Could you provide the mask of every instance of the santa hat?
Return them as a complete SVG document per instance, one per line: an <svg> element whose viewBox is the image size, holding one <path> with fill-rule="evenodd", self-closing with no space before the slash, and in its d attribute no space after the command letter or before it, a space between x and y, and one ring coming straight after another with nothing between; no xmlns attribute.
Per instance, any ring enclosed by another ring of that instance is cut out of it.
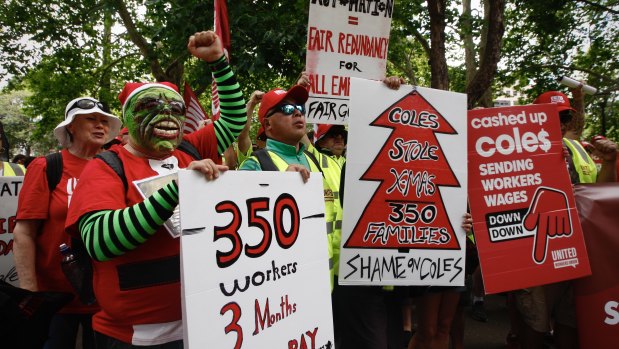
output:
<svg viewBox="0 0 619 349"><path fill-rule="evenodd" d="M167 82L148 83L134 82L130 82L126 83L123 89L120 93L118 97L120 102L122 106L123 118L125 114L125 109L128 101L135 95L140 92L150 88L163 88L175 92L182 101L183 97L179 94L179 89L175 84Z"/></svg>

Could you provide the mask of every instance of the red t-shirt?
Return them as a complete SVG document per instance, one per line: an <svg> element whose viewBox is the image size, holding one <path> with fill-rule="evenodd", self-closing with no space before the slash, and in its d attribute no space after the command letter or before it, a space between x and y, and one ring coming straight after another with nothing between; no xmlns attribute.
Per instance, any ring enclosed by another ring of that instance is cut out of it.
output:
<svg viewBox="0 0 619 349"><path fill-rule="evenodd" d="M93 328L97 331L125 342L140 345L155 345L175 340L182 339L181 304L180 281L128 288L122 286L123 275L118 271L129 266L142 266L170 259L180 254L179 240L173 238L162 226L156 233L134 250L105 262L94 262L94 287L96 296L101 309L93 318ZM118 175L100 159L95 159L86 167L72 200L66 223L67 231L73 234L77 234L77 224L83 215L93 211L122 209L140 203L143 199L132 182L187 167L194 159L183 151L175 150L171 156L161 161L137 157L121 146L114 146L110 150L117 153L123 165L128 185L127 192ZM219 158L213 127L210 125L184 138L194 145L203 157Z"/></svg>
<svg viewBox="0 0 619 349"><path fill-rule="evenodd" d="M42 220L42 224L35 241L36 247L35 264L38 287L40 291L58 291L74 293L73 289L63 273L60 266L62 257L59 251L60 244L64 243L71 246L70 236L64 232L65 221L70 200L78 180L88 160L74 156L67 150L62 150L63 171L60 181L53 192L49 193L46 171L46 161L44 157L37 158L29 165L19 197L18 202L17 220ZM67 313L93 313L99 308L95 306L87 306L80 303L77 297L60 312Z"/></svg>

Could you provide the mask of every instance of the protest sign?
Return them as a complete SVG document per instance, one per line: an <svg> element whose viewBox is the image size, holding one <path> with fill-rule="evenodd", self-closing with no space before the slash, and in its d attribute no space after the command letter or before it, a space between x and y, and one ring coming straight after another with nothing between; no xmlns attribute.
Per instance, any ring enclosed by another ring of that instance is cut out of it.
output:
<svg viewBox="0 0 619 349"><path fill-rule="evenodd" d="M177 180L177 172L167 174L163 174L133 181L134 185L142 197L145 199L149 197L173 180ZM181 233L180 222L180 211L178 205L174 210L174 211L171 217L165 222L163 226L173 238L179 238Z"/></svg>
<svg viewBox="0 0 619 349"><path fill-rule="evenodd" d="M619 259L616 254L619 249L619 235L616 230L619 225L619 183L606 183L608 184L585 185L576 185L574 193L588 252L592 275L574 280L574 289L578 326L578 336L581 348L602 348L609 347L610 343L619 343Z"/></svg>
<svg viewBox="0 0 619 349"><path fill-rule="evenodd" d="M590 274L588 260L563 151L558 114L553 104L471 110L468 114L469 188L470 206L474 221L474 231L486 293L496 293L566 280Z"/></svg>
<svg viewBox="0 0 619 349"><path fill-rule="evenodd" d="M382 285L464 285L464 260L465 234L461 227L462 216L466 211L466 95L457 93L403 85L398 91L389 89L381 82L351 78L351 112L355 115L350 120L344 203L344 209L339 278L340 284Z"/></svg>
<svg viewBox="0 0 619 349"><path fill-rule="evenodd" d="M179 175L179 188L182 236L181 250L183 312L186 348L287 348L291 349L312 348L332 348L334 343L330 294L329 262L322 182L320 173L312 174L308 182L304 184L299 174L292 172L227 172L215 181L207 182L198 172L180 170Z"/></svg>
<svg viewBox="0 0 619 349"><path fill-rule="evenodd" d="M382 81L385 77L391 20L394 8L394 0L369 2L326 0L310 0L307 41L306 68L310 82L310 97L307 103L307 121L314 123L344 124L349 121L350 77L357 77Z"/></svg>
<svg viewBox="0 0 619 349"><path fill-rule="evenodd" d="M20 191L23 183L23 177L4 177L0 176L0 279L15 286L18 286L18 276L15 268L13 254L13 229L15 225L19 191Z"/></svg>

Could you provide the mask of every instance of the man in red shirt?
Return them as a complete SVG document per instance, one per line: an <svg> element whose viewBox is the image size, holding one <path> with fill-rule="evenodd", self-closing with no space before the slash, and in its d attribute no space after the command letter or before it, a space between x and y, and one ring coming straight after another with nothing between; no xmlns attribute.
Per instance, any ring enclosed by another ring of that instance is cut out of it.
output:
<svg viewBox="0 0 619 349"><path fill-rule="evenodd" d="M207 62L214 73L221 102L221 116L216 122L184 137L182 132L185 110L183 99L175 85L168 83L127 83L119 96L123 109L123 120L129 131L129 142L125 145L116 145L109 149L120 161L124 170L125 184L117 173L101 159L95 159L85 170L73 197L66 222L67 230L73 234L80 234L89 253L94 261L94 288L101 310L92 318L98 348L130 348L134 346L150 346L158 348L182 348L183 333L181 307L179 240L172 237L163 226L178 203L178 187L174 180L144 200L131 182L153 176L174 173L180 168L195 169L211 180L228 167L216 165L221 162L220 154L233 142L245 123L246 118L243 98L238 83L224 56L221 41L213 32L199 32L190 38L188 48L193 55ZM197 161L190 155L178 149L182 141L191 145L204 160Z"/></svg>

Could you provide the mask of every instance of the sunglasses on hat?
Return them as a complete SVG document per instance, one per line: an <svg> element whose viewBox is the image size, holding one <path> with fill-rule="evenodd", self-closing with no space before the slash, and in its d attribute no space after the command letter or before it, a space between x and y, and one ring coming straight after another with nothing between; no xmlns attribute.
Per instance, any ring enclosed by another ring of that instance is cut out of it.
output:
<svg viewBox="0 0 619 349"><path fill-rule="evenodd" d="M275 107L268 113L267 117L271 116L272 115L277 112L281 112L285 115L288 116L293 114L296 108L302 115L305 115L305 106L303 105L289 104L283 104Z"/></svg>
<svg viewBox="0 0 619 349"><path fill-rule="evenodd" d="M94 109L96 107L107 113L109 113L109 109L102 103L98 101L89 99L82 99L78 100L69 108L65 114L66 115L72 110L78 108L84 110Z"/></svg>

